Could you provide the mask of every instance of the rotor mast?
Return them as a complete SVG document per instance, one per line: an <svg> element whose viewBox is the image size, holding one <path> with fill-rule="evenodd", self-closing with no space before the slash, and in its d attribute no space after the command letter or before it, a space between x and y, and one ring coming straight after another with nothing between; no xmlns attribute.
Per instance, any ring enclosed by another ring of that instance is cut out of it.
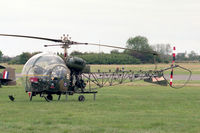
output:
<svg viewBox="0 0 200 133"><path fill-rule="evenodd" d="M64 33L63 36L62 35L61 39L63 43L62 47L64 50L64 59L66 60L68 56L67 49L71 47L68 46L71 44L70 38L71 40L71 37L69 37L68 33L66 37Z"/></svg>
<svg viewBox="0 0 200 133"><path fill-rule="evenodd" d="M100 46L114 48L127 50L136 51L134 52L149 53L154 55L158 55L158 53L154 51L139 51L132 49L126 48L115 46L107 45L103 44L87 43L72 41L71 42L71 37L69 37L68 33L66 37L64 33L62 37L60 38L62 39L58 39L46 38L42 37L30 36L22 35L6 34L0 34L0 36L4 36L19 37L27 38L36 39L49 41L59 43L61 44L45 45L44 46L44 47L57 46L59 46L64 49L64 59L66 60L68 55L67 54L67 49L70 48L70 45L89 45Z"/></svg>

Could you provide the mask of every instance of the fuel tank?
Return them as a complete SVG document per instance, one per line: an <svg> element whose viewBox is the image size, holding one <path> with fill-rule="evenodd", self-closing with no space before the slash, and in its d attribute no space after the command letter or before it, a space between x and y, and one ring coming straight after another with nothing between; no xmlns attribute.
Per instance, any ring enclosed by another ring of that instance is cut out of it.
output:
<svg viewBox="0 0 200 133"><path fill-rule="evenodd" d="M81 58L77 57L69 57L66 62L67 67L72 71L81 72L82 72L86 65L86 61Z"/></svg>

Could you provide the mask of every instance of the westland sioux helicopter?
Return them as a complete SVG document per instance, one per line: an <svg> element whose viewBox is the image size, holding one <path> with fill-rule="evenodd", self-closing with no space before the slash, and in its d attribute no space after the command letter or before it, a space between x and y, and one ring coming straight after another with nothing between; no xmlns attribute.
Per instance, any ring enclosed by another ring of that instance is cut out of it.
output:
<svg viewBox="0 0 200 133"><path fill-rule="evenodd" d="M90 72L88 67L86 67L86 62L82 58L74 57L67 57L67 50L70 46L75 45L90 45L107 47L128 50L138 52L138 51L131 49L113 46L100 44L90 43L86 43L71 41L71 38L67 35L68 36L63 35L60 39L55 39L39 37L31 36L20 35L0 34L0 36L21 37L26 38L37 39L55 42L60 44L50 45L43 45L46 47L55 46L59 46L64 49L64 59L55 54L43 53L38 54L30 58L26 63L22 71L24 86L25 84L25 90L29 95L30 101L32 100L33 96L40 95L40 97L44 97L47 101L53 100L53 94L57 94L59 101L62 94L66 95L81 94L78 98L79 101L85 101L83 94L94 94L94 99L95 101L95 96L97 92L93 85L95 85L98 87L111 86L124 83L128 81L132 81L136 79L142 79L147 82L156 83L160 85L169 85L175 88L172 84L173 70L175 68L179 68L188 71L189 75L185 83L179 87L183 87L190 79L191 75L191 71L178 65L174 65L175 57L174 54L174 59L171 67L159 70L139 71L136 72L132 71L126 71L123 69L116 69L116 71L103 72L97 71L99 72ZM171 78L169 83L167 79L164 75L164 71L168 71L166 70L171 70ZM157 56L158 54L153 51L143 51L143 53L148 53ZM88 86L86 90L86 85Z"/></svg>

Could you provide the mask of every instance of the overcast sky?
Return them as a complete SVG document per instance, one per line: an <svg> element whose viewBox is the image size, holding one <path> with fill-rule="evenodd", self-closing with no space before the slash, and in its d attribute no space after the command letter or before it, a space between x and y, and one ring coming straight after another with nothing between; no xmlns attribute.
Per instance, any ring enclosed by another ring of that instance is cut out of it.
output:
<svg viewBox="0 0 200 133"><path fill-rule="evenodd" d="M59 39L62 34L69 34L72 38L72 40L82 42L89 42L107 44L124 47L126 46L126 42L129 37L133 37L137 35L141 35L147 37L151 45L159 43L170 44L177 47L177 52L191 51L192 50L200 54L200 0L0 0L0 33L30 35ZM48 44L54 44L52 42L20 38L0 37L0 49L4 55L13 56L17 55L23 52L45 51L62 52L62 49L58 48L44 48L43 45ZM107 52L111 49L101 47L101 48L85 46L74 46L68 51L70 52L74 50L92 52L97 52L102 51Z"/></svg>

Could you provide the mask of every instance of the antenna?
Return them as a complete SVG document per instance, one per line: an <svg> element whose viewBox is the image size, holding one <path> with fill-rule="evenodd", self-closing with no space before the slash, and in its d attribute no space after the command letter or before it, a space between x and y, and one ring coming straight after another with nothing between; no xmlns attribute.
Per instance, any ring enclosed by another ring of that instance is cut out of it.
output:
<svg viewBox="0 0 200 133"><path fill-rule="evenodd" d="M64 50L64 59L66 60L68 56L67 49L71 47L68 46L70 45L74 42L71 41L71 36L70 38L68 34L67 33L66 37L64 33L62 37L61 38L61 39L64 44L63 43L62 47Z"/></svg>
<svg viewBox="0 0 200 133"><path fill-rule="evenodd" d="M101 65L102 61L102 55L101 51L100 40L99 41L99 64L100 68L99 69L101 72L101 68L102 64Z"/></svg>

